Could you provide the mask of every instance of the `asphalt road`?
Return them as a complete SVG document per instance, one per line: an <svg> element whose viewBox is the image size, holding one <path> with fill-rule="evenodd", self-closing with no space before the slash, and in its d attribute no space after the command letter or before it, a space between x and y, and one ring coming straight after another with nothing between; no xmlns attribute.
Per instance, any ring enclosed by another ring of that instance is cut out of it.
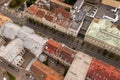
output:
<svg viewBox="0 0 120 80"><path fill-rule="evenodd" d="M16 77L16 80L39 80L36 76L32 74L34 77L35 78L37 79L32 79L26 76L26 74L31 74L31 73L24 70L24 69L19 68L15 67L20 71L17 71L9 66L7 65L9 64L11 63L9 63L0 57L0 69L3 69L0 71L4 71L0 73L4 73L5 70L12 74L12 75ZM1 62L1 60L2 60L2 61Z"/></svg>
<svg viewBox="0 0 120 80"><path fill-rule="evenodd" d="M80 42L78 43L74 40L67 39L69 38L65 35L64 37L63 37L60 32L57 31L56 33L53 33L51 30L43 28L42 26L37 26L31 23L29 23L25 17L23 18L19 18L16 16L13 15L15 14L10 14L4 11L5 10L0 10L0 12L9 17L15 22L18 23L28 26L33 29L38 33L41 35L51 38L52 38L59 42L63 43L72 48L74 48L79 51L81 51L87 54L100 60L109 64L116 66L118 68L120 68L120 62L117 62L107 58L101 55L87 49L82 47L81 44L82 41L80 39Z"/></svg>

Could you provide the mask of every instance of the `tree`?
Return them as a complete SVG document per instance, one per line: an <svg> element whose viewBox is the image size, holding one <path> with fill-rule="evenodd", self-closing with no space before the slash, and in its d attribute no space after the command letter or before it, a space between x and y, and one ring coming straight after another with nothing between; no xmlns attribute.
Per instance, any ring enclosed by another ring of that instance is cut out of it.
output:
<svg viewBox="0 0 120 80"><path fill-rule="evenodd" d="M33 4L34 4L36 0L27 0L27 5L28 7Z"/></svg>
<svg viewBox="0 0 120 80"><path fill-rule="evenodd" d="M74 5L77 0L65 0L65 3L67 3L71 5Z"/></svg>
<svg viewBox="0 0 120 80"><path fill-rule="evenodd" d="M24 0L12 0L9 5L10 8L15 8L20 6L26 1Z"/></svg>

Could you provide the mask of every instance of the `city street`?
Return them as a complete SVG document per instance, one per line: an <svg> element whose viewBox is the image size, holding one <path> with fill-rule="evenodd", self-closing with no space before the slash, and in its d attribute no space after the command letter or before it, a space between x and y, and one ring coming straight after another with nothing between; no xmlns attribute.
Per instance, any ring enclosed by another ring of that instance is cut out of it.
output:
<svg viewBox="0 0 120 80"><path fill-rule="evenodd" d="M120 68L120 62L117 62L107 58L94 52L82 47L81 45L82 41L83 40L78 39L80 40L78 44L76 40L71 40L66 36L68 35L64 35L64 38L59 31L56 31L54 34L51 30L47 29L43 28L45 27L35 25L31 23L28 22L26 18L27 17L21 18L16 17L18 16L14 16L14 14L10 14L3 10L0 10L0 13L2 13L7 16L11 18L14 22L19 23L23 25L29 26L29 27L34 29L38 34L45 36L49 38L52 38L57 41L63 43L72 48L74 48L79 51L81 51L89 55L98 59L102 60L102 61L115 66L119 68Z"/></svg>
<svg viewBox="0 0 120 80"><path fill-rule="evenodd" d="M33 75L34 77L34 79L32 79L26 76L26 74L32 74L28 72L23 69L19 68L17 68L18 70L13 69L12 67L11 67L7 65L11 63L9 63L4 60L0 58L0 67L1 73L0 74L5 72L6 71L10 73L17 78L15 79L18 80L40 80L38 79L37 78L37 77ZM2 76L1 74L0 79L1 80L1 76Z"/></svg>

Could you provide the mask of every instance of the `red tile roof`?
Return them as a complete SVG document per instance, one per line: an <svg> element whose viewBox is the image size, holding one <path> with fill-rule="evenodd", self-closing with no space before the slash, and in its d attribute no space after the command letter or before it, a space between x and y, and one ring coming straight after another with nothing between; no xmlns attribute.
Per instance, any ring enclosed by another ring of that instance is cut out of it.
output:
<svg viewBox="0 0 120 80"><path fill-rule="evenodd" d="M96 59L93 59L89 69L88 72L87 76L92 80L120 80L120 70L119 70L114 67L104 63Z"/></svg>
<svg viewBox="0 0 120 80"><path fill-rule="evenodd" d="M37 16L41 18L43 18L45 15L46 14L45 11L39 9L36 15Z"/></svg>
<svg viewBox="0 0 120 80"><path fill-rule="evenodd" d="M33 14L34 15L36 15L38 11L38 10L37 6L33 5L32 5L26 10L29 12Z"/></svg>
<svg viewBox="0 0 120 80"><path fill-rule="evenodd" d="M72 63L74 58L76 54L76 52L69 48L65 46L63 47L62 47L59 53L61 56L61 58L67 62L69 62L71 64Z"/></svg>
<svg viewBox="0 0 120 80"><path fill-rule="evenodd" d="M54 16L50 14L49 13L48 11L46 15L45 14L45 19L51 22L53 22Z"/></svg>
<svg viewBox="0 0 120 80"><path fill-rule="evenodd" d="M66 18L70 18L71 14L70 16L70 12L68 12L61 8L55 8L54 11L54 13L58 15L58 14L62 14L62 16Z"/></svg>
<svg viewBox="0 0 120 80"><path fill-rule="evenodd" d="M71 22L72 22L70 19L70 13L66 11L63 9L59 8L55 8L54 12L51 12L47 10L42 7L39 7L35 5L31 5L27 10L28 13L32 13L31 14L36 16L40 18L44 18L48 21L58 24L58 25L67 29L68 28L71 26ZM60 15L58 14L61 13Z"/></svg>
<svg viewBox="0 0 120 80"><path fill-rule="evenodd" d="M61 48L62 46L63 45L51 39L49 40L48 40L45 46L45 51L47 51L52 54L56 54Z"/></svg>
<svg viewBox="0 0 120 80"><path fill-rule="evenodd" d="M32 65L30 69L31 71L32 72L37 75L40 79L41 80L63 80L63 76L52 69L48 67L39 61L35 61Z"/></svg>

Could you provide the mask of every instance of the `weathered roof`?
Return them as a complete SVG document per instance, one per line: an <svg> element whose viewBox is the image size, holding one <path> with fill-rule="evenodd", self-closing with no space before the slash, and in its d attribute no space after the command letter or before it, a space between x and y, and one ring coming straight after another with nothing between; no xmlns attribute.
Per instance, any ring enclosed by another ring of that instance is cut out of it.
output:
<svg viewBox="0 0 120 80"><path fill-rule="evenodd" d="M3 48L1 52L0 51L0 56L4 58L9 62L12 62L15 57L19 54L20 54L20 53L24 47L23 46L23 41L20 39L16 39L12 41L5 47L4 46L4 50Z"/></svg>
<svg viewBox="0 0 120 80"><path fill-rule="evenodd" d="M55 3L64 7L72 8L72 6L68 4L61 2L63 1L57 0L50 0L51 2Z"/></svg>
<svg viewBox="0 0 120 80"><path fill-rule="evenodd" d="M68 71L66 75L64 80L85 80L88 70L92 60L92 57L89 56L81 52L78 52L75 57L75 58Z"/></svg>
<svg viewBox="0 0 120 80"><path fill-rule="evenodd" d="M51 54L55 54L61 49L62 45L62 44L59 43L51 39L47 41L45 46L45 50L51 53Z"/></svg>
<svg viewBox="0 0 120 80"><path fill-rule="evenodd" d="M11 22L13 21L9 18L1 14L0 15L0 26L2 26L5 22L10 21Z"/></svg>
<svg viewBox="0 0 120 80"><path fill-rule="evenodd" d="M73 7L77 12L82 6L84 2L84 0L77 0Z"/></svg>
<svg viewBox="0 0 120 80"><path fill-rule="evenodd" d="M35 61L32 65L31 70L34 74L36 74L40 79L45 80L63 80L63 76L52 69L48 67L39 61Z"/></svg>
<svg viewBox="0 0 120 80"><path fill-rule="evenodd" d="M16 35L17 36L19 29L20 31L20 26L16 24L9 22L5 23L2 27L2 35L9 39L13 39L11 40L15 39Z"/></svg>
<svg viewBox="0 0 120 80"><path fill-rule="evenodd" d="M101 19L97 22L96 22L93 20L88 29L86 33L86 36L90 36L94 38L107 44L115 47L120 48L120 40L119 42L120 36L120 30L114 25L109 21L104 19Z"/></svg>
<svg viewBox="0 0 120 80"><path fill-rule="evenodd" d="M95 80L93 79L100 80L120 80L120 70L116 69L115 67L102 62L96 59L93 59L90 65L87 75L88 78L90 78L90 80Z"/></svg>
<svg viewBox="0 0 120 80"><path fill-rule="evenodd" d="M72 49L68 48L70 47L65 46L63 47L62 47L59 53L60 53L62 59L70 63L71 64L72 63L74 58L76 54L76 52Z"/></svg>

